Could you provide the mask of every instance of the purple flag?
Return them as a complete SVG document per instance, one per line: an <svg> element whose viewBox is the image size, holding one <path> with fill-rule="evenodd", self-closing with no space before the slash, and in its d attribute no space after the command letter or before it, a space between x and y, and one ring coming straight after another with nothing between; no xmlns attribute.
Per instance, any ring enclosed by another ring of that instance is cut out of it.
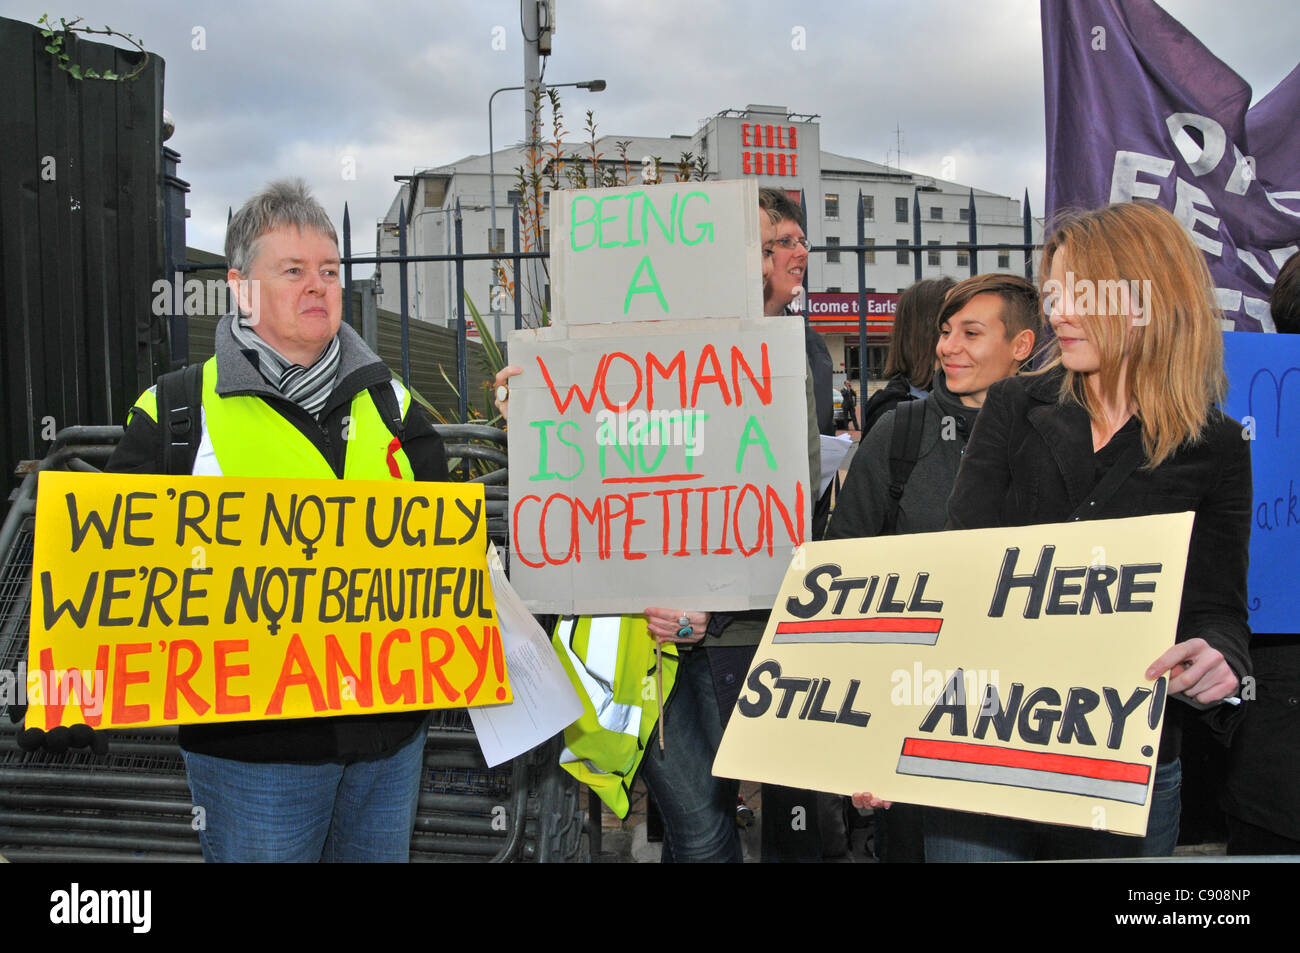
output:
<svg viewBox="0 0 1300 953"><path fill-rule="evenodd" d="M1237 331L1274 331L1267 301L1280 268L1300 243L1300 65L1251 109L1251 87L1152 0L1041 0L1047 136L1046 212L1049 216L1068 208L1094 209L1113 202L1145 199L1167 208L1179 219L1206 256L1221 309Z"/></svg>

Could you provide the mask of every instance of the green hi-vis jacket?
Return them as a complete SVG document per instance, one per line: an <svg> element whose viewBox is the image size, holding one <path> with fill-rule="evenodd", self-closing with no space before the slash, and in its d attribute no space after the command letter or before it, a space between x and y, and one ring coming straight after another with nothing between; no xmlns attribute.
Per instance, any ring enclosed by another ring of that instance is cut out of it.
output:
<svg viewBox="0 0 1300 953"><path fill-rule="evenodd" d="M644 616L561 617L551 641L585 709L581 717L564 730L565 747L560 757L561 765L579 780L589 785L620 819L628 815L629 791L647 745L655 742L651 737L658 719L658 686L655 645ZM662 681L665 705L672 691L678 663L676 646L664 644Z"/></svg>

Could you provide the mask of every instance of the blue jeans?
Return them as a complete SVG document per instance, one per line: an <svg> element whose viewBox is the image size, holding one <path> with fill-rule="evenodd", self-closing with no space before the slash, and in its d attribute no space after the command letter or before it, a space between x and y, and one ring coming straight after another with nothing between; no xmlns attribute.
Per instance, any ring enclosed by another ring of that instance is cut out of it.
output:
<svg viewBox="0 0 1300 953"><path fill-rule="evenodd" d="M1178 840L1180 812L1181 764L1175 761L1157 765L1146 837L1139 838L1083 828L1060 826L1002 817L934 808L926 808L924 827L925 862L965 862L1026 861L1040 859L1154 857L1171 856Z"/></svg>
<svg viewBox="0 0 1300 953"><path fill-rule="evenodd" d="M665 717L665 751L661 753L656 734L651 736L641 767L642 775L664 821L664 838L661 858L663 862L742 862L743 854L735 821L739 782L712 776L712 765L721 740L722 726L706 649L697 648L681 652L674 690Z"/></svg>
<svg viewBox="0 0 1300 953"><path fill-rule="evenodd" d="M410 741L388 756L348 763L303 764L246 762L183 751L194 806L203 855L206 862L407 862L416 813L426 731L423 725Z"/></svg>

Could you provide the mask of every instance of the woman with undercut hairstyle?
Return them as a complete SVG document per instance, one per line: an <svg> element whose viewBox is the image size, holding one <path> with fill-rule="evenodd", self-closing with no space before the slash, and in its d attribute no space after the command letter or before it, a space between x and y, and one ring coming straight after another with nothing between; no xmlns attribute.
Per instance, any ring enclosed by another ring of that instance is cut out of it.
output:
<svg viewBox="0 0 1300 953"><path fill-rule="evenodd" d="M1214 730L1226 736L1241 710L1223 701L1236 695L1249 671L1246 587L1252 496L1249 447L1239 425L1216 408L1226 391L1220 318L1205 260L1173 216L1152 204L1134 203L1108 206L1070 218L1050 233L1043 252L1044 307L1056 336L1039 371L992 384L972 433L949 503L948 529L1024 525L1195 511L1175 645L1150 663L1143 677L1170 679L1147 832L1144 838L953 811L935 811L925 830L926 861L1024 860L1051 857L1162 856L1172 854L1179 833L1181 721L1200 712Z"/></svg>

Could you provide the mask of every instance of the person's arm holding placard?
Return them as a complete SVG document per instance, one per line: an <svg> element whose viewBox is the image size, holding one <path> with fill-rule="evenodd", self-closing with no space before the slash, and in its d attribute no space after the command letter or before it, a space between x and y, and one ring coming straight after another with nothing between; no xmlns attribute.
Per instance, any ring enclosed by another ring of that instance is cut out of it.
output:
<svg viewBox="0 0 1300 953"><path fill-rule="evenodd" d="M1211 490L1198 503L1189 549L1176 644L1158 658L1146 672L1147 679L1170 673L1169 692L1205 706L1237 694L1241 678L1251 671L1248 646L1250 633L1246 605L1248 554L1252 503L1252 486L1249 448L1235 422L1222 418L1206 438L1221 444L1223 461L1219 477Z"/></svg>

